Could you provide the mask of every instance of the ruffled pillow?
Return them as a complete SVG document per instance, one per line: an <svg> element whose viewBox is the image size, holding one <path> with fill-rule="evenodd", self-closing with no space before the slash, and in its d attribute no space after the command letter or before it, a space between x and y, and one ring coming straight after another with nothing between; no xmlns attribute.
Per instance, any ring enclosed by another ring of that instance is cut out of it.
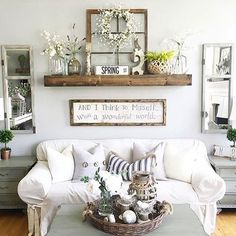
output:
<svg viewBox="0 0 236 236"><path fill-rule="evenodd" d="M74 167L74 172L72 180L75 181L79 181L82 177L87 176L91 178L93 178L97 169L100 168L100 170L105 170L106 168L105 163L105 154L103 146L100 143L89 151L83 149L78 146L73 146L73 153L75 168Z"/></svg>

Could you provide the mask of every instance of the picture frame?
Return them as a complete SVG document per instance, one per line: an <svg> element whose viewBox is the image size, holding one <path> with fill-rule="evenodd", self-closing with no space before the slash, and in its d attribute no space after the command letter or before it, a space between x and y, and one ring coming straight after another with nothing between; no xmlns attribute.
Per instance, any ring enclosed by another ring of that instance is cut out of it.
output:
<svg viewBox="0 0 236 236"><path fill-rule="evenodd" d="M70 125L73 126L166 126L166 99L105 99L107 100L99 99L73 99L69 100L70 114Z"/></svg>
<svg viewBox="0 0 236 236"><path fill-rule="evenodd" d="M219 61L218 66L218 70L220 73L221 74L226 74L224 75L231 74L231 48L230 46L228 47L221 47L220 50Z"/></svg>

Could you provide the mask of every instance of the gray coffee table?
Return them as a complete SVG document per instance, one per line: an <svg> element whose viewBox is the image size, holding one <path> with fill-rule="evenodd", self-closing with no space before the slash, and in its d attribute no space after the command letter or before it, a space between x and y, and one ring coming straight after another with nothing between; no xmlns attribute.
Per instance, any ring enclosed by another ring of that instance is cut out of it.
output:
<svg viewBox="0 0 236 236"><path fill-rule="evenodd" d="M97 229L91 224L88 222L82 222L82 212L84 208L83 203L78 205L62 205L58 211L52 223L51 228L46 236L106 236L110 234L104 232ZM188 205L174 205L174 211L173 215L167 216L163 221L159 228L150 233L146 234L148 236L196 236L203 236L207 235L204 231L203 227L195 213L190 209Z"/></svg>

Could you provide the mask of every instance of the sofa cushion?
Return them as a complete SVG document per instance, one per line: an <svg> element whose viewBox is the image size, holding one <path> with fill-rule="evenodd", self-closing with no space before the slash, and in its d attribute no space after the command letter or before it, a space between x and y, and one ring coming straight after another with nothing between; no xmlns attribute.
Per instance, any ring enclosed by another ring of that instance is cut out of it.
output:
<svg viewBox="0 0 236 236"><path fill-rule="evenodd" d="M73 154L75 167L73 176L72 181L80 181L82 177L87 176L91 178L93 178L97 169L100 168L101 170L105 170L106 169L105 164L105 155L103 145L99 144L94 147L88 151L81 148L77 145L73 147Z"/></svg>
<svg viewBox="0 0 236 236"><path fill-rule="evenodd" d="M164 157L164 164L167 177L170 178L175 179L189 183L191 182L192 173L194 165L194 162L197 158L197 154L196 149L192 147L183 149L184 150L179 150L179 149L175 144L167 143L166 145Z"/></svg>
<svg viewBox="0 0 236 236"><path fill-rule="evenodd" d="M149 145L145 145L140 142L134 142L133 147L133 161L135 161L145 159L154 155L155 156L156 164L156 168L151 170L154 172L154 173L157 179L162 180L166 180L166 174L165 172L163 159L164 155L165 143L163 142L161 142L157 145L153 147L152 147Z"/></svg>
<svg viewBox="0 0 236 236"><path fill-rule="evenodd" d="M52 177L52 181L53 183L60 182L64 181L71 180L73 175L74 169L74 163L72 153L72 145L69 145L68 147L64 149L62 153L59 152L55 150L50 147L47 147L47 154L48 164Z"/></svg>
<svg viewBox="0 0 236 236"><path fill-rule="evenodd" d="M155 178L157 178L156 163L156 157L157 156L153 155L141 160L138 160L130 164L126 161L123 159L119 157L115 153L111 152L111 153L108 164L108 170L109 172L117 174L121 174L123 178L123 180L127 181L131 181L132 179L132 173L135 171L147 171L153 173Z"/></svg>

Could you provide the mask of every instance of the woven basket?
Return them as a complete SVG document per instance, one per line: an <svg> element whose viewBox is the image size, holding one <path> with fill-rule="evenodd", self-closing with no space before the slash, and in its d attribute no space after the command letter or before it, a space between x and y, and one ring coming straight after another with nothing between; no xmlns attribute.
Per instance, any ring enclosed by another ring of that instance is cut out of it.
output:
<svg viewBox="0 0 236 236"><path fill-rule="evenodd" d="M119 219L118 215L115 214L116 219L116 223L112 223L104 221L102 217L98 215L96 207L94 206L93 208L89 208L93 211L93 214L88 214L87 217L94 226L100 230L113 235L120 236L134 236L143 235L154 230L158 228L162 222L163 218L169 214L165 211L159 214L154 214L150 217L150 221L144 222L143 223L125 224Z"/></svg>
<svg viewBox="0 0 236 236"><path fill-rule="evenodd" d="M137 224L139 223L132 224L112 223L103 221L103 220L98 218L93 215L89 215L89 218L91 222L94 226L100 230L113 235L120 236L135 236L147 234L147 233L152 231L158 228L166 214L162 214L157 217L156 218L145 223L143 223Z"/></svg>
<svg viewBox="0 0 236 236"><path fill-rule="evenodd" d="M147 69L150 74L158 74L169 73L170 71L170 67L168 63L166 62L161 62L157 60L153 60L155 61L148 62L148 64Z"/></svg>

